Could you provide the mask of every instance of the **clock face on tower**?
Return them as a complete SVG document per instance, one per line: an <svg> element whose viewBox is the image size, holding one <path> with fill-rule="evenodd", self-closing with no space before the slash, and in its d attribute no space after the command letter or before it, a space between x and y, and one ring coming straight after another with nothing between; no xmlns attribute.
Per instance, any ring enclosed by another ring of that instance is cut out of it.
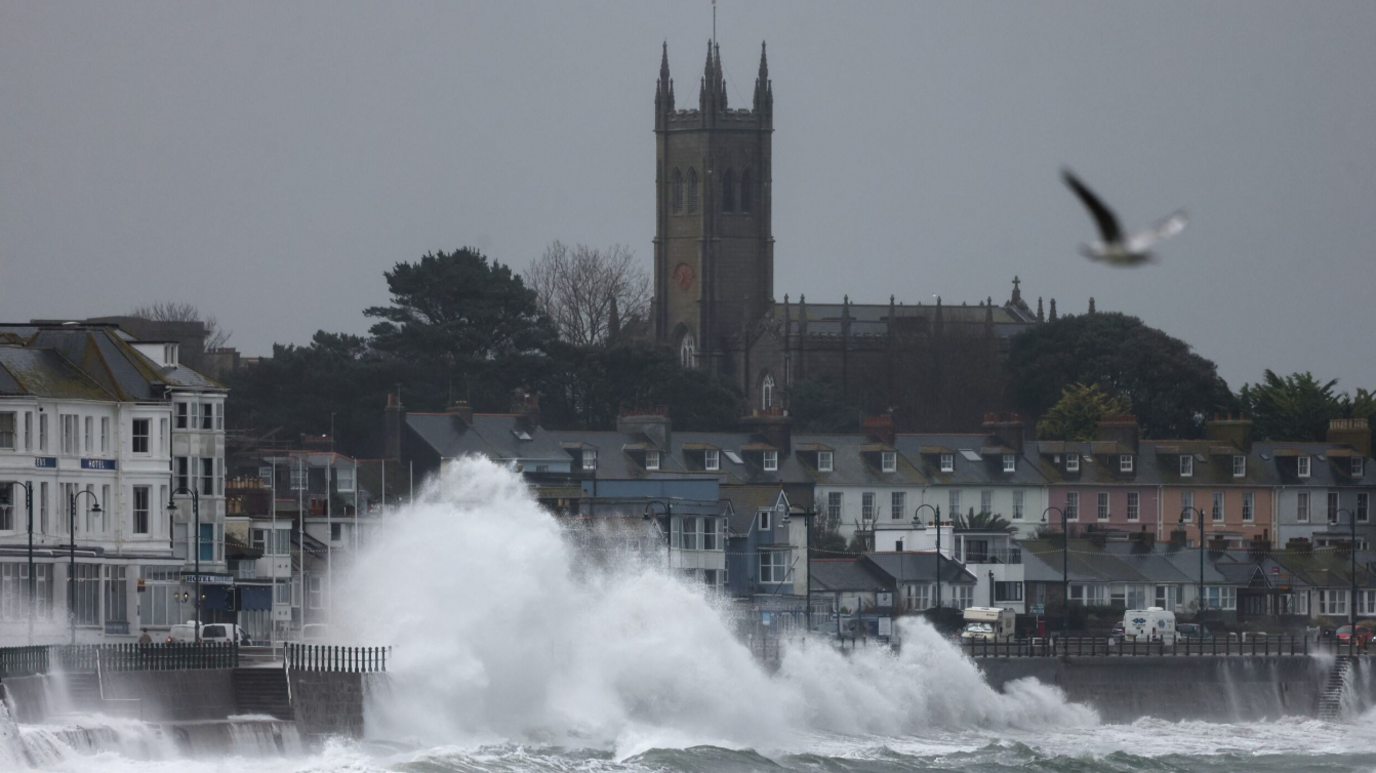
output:
<svg viewBox="0 0 1376 773"><path fill-rule="evenodd" d="M692 269L685 263L680 263L675 270L673 274L673 281L681 291L686 291L692 286L694 279L694 275Z"/></svg>

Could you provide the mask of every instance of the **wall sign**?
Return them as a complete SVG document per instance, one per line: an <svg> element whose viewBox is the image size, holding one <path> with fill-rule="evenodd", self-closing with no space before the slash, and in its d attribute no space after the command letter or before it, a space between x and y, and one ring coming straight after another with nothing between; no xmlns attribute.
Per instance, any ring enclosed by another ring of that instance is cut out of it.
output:
<svg viewBox="0 0 1376 773"><path fill-rule="evenodd" d="M110 459L92 459L82 458L80 461L80 468L86 470L116 470L116 460Z"/></svg>
<svg viewBox="0 0 1376 773"><path fill-rule="evenodd" d="M35 467L42 469L57 469L57 459L54 457L35 457Z"/></svg>

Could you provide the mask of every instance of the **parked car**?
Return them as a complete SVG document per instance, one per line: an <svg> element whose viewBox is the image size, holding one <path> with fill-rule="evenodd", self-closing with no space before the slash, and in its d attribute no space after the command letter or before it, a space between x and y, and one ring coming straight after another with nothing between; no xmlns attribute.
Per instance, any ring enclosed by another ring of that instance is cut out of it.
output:
<svg viewBox="0 0 1376 773"><path fill-rule="evenodd" d="M1373 630L1359 625L1356 629L1356 645L1364 648L1371 643L1373 636ZM1339 643L1348 643L1353 637L1353 626L1345 625L1337 628L1336 638Z"/></svg>
<svg viewBox="0 0 1376 773"><path fill-rule="evenodd" d="M1198 641L1210 638L1212 635L1206 625L1199 623L1178 623L1176 629L1177 639L1188 641Z"/></svg>

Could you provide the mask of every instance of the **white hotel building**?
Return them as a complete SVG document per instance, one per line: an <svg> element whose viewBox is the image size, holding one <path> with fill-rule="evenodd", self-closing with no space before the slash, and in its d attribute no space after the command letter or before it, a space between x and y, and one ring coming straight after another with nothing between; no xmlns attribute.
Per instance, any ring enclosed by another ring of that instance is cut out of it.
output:
<svg viewBox="0 0 1376 773"><path fill-rule="evenodd" d="M224 572L224 387L178 362L177 344L136 341L110 325L0 325L0 645L67 642L131 641L145 626L155 638L170 625L194 617L194 596L181 600L192 585L185 573L193 565L191 497L172 493L180 487L200 493L201 575L213 585ZM26 504L32 498L32 536Z"/></svg>

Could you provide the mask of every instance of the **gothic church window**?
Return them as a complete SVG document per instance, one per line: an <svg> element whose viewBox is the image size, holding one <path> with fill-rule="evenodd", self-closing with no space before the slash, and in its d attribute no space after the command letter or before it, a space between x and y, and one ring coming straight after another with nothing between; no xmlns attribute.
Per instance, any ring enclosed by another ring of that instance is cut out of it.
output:
<svg viewBox="0 0 1376 773"><path fill-rule="evenodd" d="M690 333L684 335L680 345L680 360L682 367L691 369L695 367L695 340L693 335Z"/></svg>
<svg viewBox="0 0 1376 773"><path fill-rule="evenodd" d="M739 211L745 213L751 212L752 202L752 177L749 169L742 173L740 182Z"/></svg>
<svg viewBox="0 0 1376 773"><path fill-rule="evenodd" d="M722 181L722 212L735 212L735 180L733 171L728 169L723 176Z"/></svg>
<svg viewBox="0 0 1376 773"><path fill-rule="evenodd" d="M687 179L688 190L687 193L687 213L692 214L697 213L698 209L699 194L698 179L697 174L694 168L690 168Z"/></svg>
<svg viewBox="0 0 1376 773"><path fill-rule="evenodd" d="M761 383L761 408L767 410L773 407L774 401L775 382L771 374L766 374Z"/></svg>
<svg viewBox="0 0 1376 773"><path fill-rule="evenodd" d="M676 168L673 173L671 186L672 210L675 214L679 214L683 212L684 189L684 184L681 172Z"/></svg>

